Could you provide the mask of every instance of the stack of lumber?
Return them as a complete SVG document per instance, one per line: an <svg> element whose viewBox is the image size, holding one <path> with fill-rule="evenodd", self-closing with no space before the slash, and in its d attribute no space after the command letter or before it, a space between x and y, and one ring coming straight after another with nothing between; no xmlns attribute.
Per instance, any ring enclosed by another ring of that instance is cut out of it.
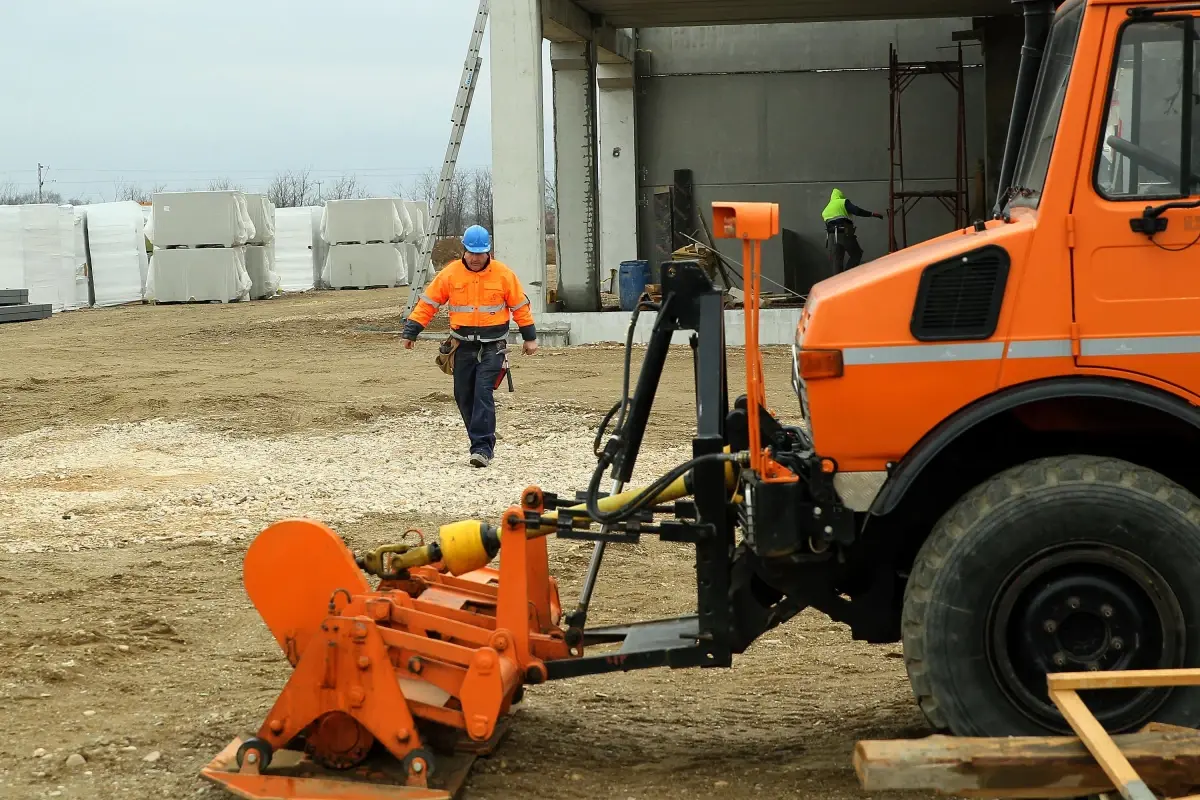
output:
<svg viewBox="0 0 1200 800"><path fill-rule="evenodd" d="M45 319L51 317L53 310L51 303L33 304L28 303L28 289L0 289L0 323Z"/></svg>

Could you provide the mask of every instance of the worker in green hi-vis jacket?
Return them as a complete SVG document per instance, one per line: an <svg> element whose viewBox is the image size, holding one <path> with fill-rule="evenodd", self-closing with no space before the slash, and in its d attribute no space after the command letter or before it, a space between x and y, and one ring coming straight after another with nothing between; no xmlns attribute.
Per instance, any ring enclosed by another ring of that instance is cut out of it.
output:
<svg viewBox="0 0 1200 800"><path fill-rule="evenodd" d="M833 188L829 202L822 212L822 216L826 230L826 242L834 274L856 267L861 262L863 251L857 240L855 228L850 215L883 219L881 214L865 210L851 203L840 189ZM849 262L843 265L844 258L849 253Z"/></svg>

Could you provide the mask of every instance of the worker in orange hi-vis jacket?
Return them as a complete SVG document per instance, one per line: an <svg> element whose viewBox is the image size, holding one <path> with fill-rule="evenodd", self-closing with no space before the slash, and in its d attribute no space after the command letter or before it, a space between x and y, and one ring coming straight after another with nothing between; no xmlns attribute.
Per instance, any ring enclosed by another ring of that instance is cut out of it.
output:
<svg viewBox="0 0 1200 800"><path fill-rule="evenodd" d="M454 395L470 439L470 464L477 467L487 467L494 456L496 419L493 391L500 382L507 363L507 338L511 317L519 326L525 355L533 355L538 349L536 330L530 304L518 278L508 266L493 258L489 231L478 225L467 228L462 238L464 250L462 258L443 267L421 295L402 332L406 349L411 349L418 336L444 304L449 306L450 339L448 369L453 375Z"/></svg>

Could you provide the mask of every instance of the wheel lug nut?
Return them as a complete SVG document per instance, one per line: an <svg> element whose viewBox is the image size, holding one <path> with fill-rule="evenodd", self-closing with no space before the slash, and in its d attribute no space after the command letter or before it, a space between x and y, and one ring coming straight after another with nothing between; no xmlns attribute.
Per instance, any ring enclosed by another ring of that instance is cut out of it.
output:
<svg viewBox="0 0 1200 800"><path fill-rule="evenodd" d="M1118 651L1123 648L1123 639L1119 637L1114 637L1111 641L1111 645L1112 649Z"/></svg>
<svg viewBox="0 0 1200 800"><path fill-rule="evenodd" d="M1053 655L1053 661L1056 666L1065 666L1067 662L1067 656L1063 653L1060 652Z"/></svg>
<svg viewBox="0 0 1200 800"><path fill-rule="evenodd" d="M1103 617L1107 618L1111 618L1114 613L1113 609L1110 604L1105 604L1101 606L1101 613Z"/></svg>
<svg viewBox="0 0 1200 800"><path fill-rule="evenodd" d="M1054 633L1057 628L1057 623L1051 619L1046 619L1043 625L1044 630L1048 633Z"/></svg>
<svg viewBox="0 0 1200 800"><path fill-rule="evenodd" d="M1073 596L1068 598L1067 604L1073 611L1079 608L1081 604L1080 599Z"/></svg>

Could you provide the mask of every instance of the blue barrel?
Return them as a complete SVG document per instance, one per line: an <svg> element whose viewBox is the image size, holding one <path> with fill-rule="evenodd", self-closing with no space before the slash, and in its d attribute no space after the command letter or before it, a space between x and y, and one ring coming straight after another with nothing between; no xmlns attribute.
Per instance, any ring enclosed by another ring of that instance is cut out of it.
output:
<svg viewBox="0 0 1200 800"><path fill-rule="evenodd" d="M645 290L650 278L650 264L646 259L621 262L618 274L618 295L620 308L625 311L634 311L638 300Z"/></svg>

